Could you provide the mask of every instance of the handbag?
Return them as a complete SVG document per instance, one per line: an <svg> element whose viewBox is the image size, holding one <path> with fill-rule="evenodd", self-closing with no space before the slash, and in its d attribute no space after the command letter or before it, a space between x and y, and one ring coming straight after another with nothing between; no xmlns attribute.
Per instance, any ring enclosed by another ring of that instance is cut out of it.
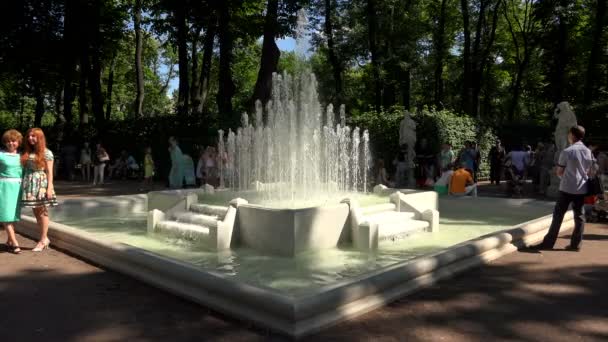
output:
<svg viewBox="0 0 608 342"><path fill-rule="evenodd" d="M104 153L100 158L99 156L99 161L102 162L106 162L110 160L109 155L106 153Z"/></svg>
<svg viewBox="0 0 608 342"><path fill-rule="evenodd" d="M602 183L599 176L595 175L596 176L589 177L586 183L587 185L587 191L586 195L589 196L593 196L600 195L604 194L603 184Z"/></svg>

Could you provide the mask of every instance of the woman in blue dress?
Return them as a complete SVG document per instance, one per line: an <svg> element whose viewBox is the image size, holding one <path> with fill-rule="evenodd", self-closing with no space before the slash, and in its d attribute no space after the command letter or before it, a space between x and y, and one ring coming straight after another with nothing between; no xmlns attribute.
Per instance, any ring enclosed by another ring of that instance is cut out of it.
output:
<svg viewBox="0 0 608 342"><path fill-rule="evenodd" d="M184 174L184 157L182 152L175 137L169 137L169 150L172 164L169 176L169 184L170 188L175 189L179 189L183 188L185 175Z"/></svg>
<svg viewBox="0 0 608 342"><path fill-rule="evenodd" d="M7 240L6 244L11 252L15 254L19 254L21 250L17 241L14 229L13 223L20 220L20 214L19 195L21 190L22 168L20 156L17 150L22 141L22 136L17 130L7 130L2 137L2 142L5 148L0 154L0 199L0 222L4 227L7 232Z"/></svg>
<svg viewBox="0 0 608 342"><path fill-rule="evenodd" d="M21 159L24 170L22 185L21 206L32 208L41 232L40 239L32 252L39 252L49 247L50 241L48 238L49 216L48 207L57 205L53 182L53 154L50 150L46 148L46 140L43 131L38 128L30 128L26 134L26 141Z"/></svg>

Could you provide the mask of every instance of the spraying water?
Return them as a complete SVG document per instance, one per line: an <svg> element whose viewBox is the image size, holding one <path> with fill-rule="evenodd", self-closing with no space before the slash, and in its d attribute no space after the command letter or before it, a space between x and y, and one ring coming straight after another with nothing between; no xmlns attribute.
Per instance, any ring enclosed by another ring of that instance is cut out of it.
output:
<svg viewBox="0 0 608 342"><path fill-rule="evenodd" d="M317 90L317 82L314 74L303 74L298 79L286 74L280 75L274 74L271 100L264 106L258 100L252 121L246 113L242 114L241 125L234 134L231 130L224 142L224 131L220 132L219 151L224 151L227 157L220 159L220 165L226 161L231 165L221 165L222 170L220 183L226 177L230 186L237 191L255 190L263 193L264 197L277 201L289 202L333 198L341 193L361 191L367 191L368 174L370 162L369 135L365 129L362 134L358 127L353 129L347 126L344 106L340 106L339 117L337 121L331 104L324 110L319 102Z"/></svg>

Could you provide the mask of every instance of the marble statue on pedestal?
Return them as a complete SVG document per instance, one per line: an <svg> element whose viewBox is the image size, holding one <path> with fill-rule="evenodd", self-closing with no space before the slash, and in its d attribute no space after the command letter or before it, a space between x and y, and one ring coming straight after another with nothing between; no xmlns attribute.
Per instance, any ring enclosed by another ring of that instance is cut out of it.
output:
<svg viewBox="0 0 608 342"><path fill-rule="evenodd" d="M404 117L400 123L399 136L399 145L403 150L405 147L407 154L407 158L405 163L407 170L407 185L411 187L415 185L414 172L415 165L415 161L416 129L417 124L411 117L409 112L405 110Z"/></svg>
<svg viewBox="0 0 608 342"><path fill-rule="evenodd" d="M568 133L570 128L577 125L577 120L575 115L569 103L564 101L558 104L554 112L554 118L558 119L558 121L554 134L556 150L555 159L553 160L557 161L561 152L562 151L569 146L568 137Z"/></svg>
<svg viewBox="0 0 608 342"><path fill-rule="evenodd" d="M558 121L554 133L555 145L554 164L556 164L562 151L569 146L568 135L570 128L577 125L577 119L571 107L568 102L565 101L558 104L554 112L554 116ZM557 176L554 168L550 175L550 185L547 191L547 196L554 198L558 196L560 180Z"/></svg>

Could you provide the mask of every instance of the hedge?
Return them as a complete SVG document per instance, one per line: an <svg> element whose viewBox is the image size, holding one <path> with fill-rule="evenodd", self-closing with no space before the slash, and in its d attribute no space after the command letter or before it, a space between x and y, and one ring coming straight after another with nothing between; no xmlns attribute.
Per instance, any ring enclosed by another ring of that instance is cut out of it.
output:
<svg viewBox="0 0 608 342"><path fill-rule="evenodd" d="M480 168L480 178L486 178L489 173L489 166L487 162L487 156L496 139L491 129L471 117L458 114L448 110L437 110L425 108L417 112L411 114L413 120L417 122L417 141L425 137L433 150L439 152L442 143L449 143L453 146L454 152L458 153L466 141L477 141L482 157L482 164ZM351 118L350 124L369 130L372 148L375 158L382 158L386 161L392 161L398 151L399 127L405 111L402 107L394 107L378 112L372 110Z"/></svg>

